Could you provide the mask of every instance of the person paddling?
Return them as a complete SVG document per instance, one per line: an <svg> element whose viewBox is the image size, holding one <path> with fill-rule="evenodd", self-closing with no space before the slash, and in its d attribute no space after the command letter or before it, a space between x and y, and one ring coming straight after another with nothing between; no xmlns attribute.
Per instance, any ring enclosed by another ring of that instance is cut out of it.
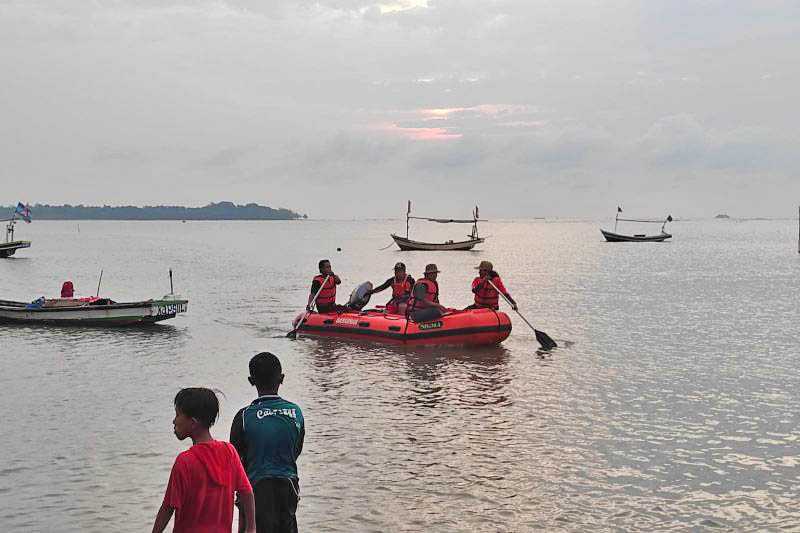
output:
<svg viewBox="0 0 800 533"><path fill-rule="evenodd" d="M336 286L341 283L340 278L332 272L331 263L327 258L319 261L318 266L320 274L313 278L310 292L306 309L311 311L315 302L318 313L323 313L336 312L338 308L336 304ZM314 297L319 290L319 294L314 303Z"/></svg>
<svg viewBox="0 0 800 533"><path fill-rule="evenodd" d="M392 288L392 297L385 307L387 313L395 313L404 314L407 303L411 296L412 290L415 283L415 279L406 273L406 267L403 262L398 262L394 267L394 276L388 279L382 284L368 291L369 296L370 295L380 292L390 287Z"/></svg>
<svg viewBox="0 0 800 533"><path fill-rule="evenodd" d="M406 314L414 321L418 322L425 321L434 320L441 317L448 309L439 304L439 288L437 280L438 274L440 272L435 264L428 264L425 268L424 277L418 280L415 284L412 291L412 296L408 301Z"/></svg>
<svg viewBox="0 0 800 533"><path fill-rule="evenodd" d="M517 304L508 292L497 272L493 270L493 264L489 261L481 261L478 267L474 267L478 270L478 276L472 281L472 291L474 294L474 303L466 308L468 309L487 308L495 310L499 310L499 295L498 290L504 294L511 304L513 310L517 311Z"/></svg>

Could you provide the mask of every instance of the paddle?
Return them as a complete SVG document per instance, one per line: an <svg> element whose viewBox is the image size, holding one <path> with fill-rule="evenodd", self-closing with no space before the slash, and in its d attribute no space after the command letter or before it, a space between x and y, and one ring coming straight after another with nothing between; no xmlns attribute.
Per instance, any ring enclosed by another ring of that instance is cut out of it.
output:
<svg viewBox="0 0 800 533"><path fill-rule="evenodd" d="M294 329L286 334L286 338L297 338L298 331L310 314L311 314L312 310L307 310L306 314L302 318ZM325 276L325 278L320 287L317 291L309 305L312 309L316 302L317 298L325 286L331 275Z"/></svg>
<svg viewBox="0 0 800 533"><path fill-rule="evenodd" d="M545 332L537 330L516 308L515 311L530 328L535 332L536 338L543 350L549 350L558 346L556 342L551 338ZM510 305L514 306L507 296L497 288L491 280L487 276L487 281L506 301Z"/></svg>

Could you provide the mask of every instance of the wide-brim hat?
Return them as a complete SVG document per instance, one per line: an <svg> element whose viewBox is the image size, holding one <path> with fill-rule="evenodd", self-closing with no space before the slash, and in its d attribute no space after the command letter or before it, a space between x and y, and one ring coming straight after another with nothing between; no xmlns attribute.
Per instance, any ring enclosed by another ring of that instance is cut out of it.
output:
<svg viewBox="0 0 800 533"><path fill-rule="evenodd" d="M477 270L489 270L489 271L493 270L493 264L489 261L481 261L479 265L474 268Z"/></svg>
<svg viewBox="0 0 800 533"><path fill-rule="evenodd" d="M432 273L437 273L442 272L437 268L436 264L427 264L424 271L425 274Z"/></svg>

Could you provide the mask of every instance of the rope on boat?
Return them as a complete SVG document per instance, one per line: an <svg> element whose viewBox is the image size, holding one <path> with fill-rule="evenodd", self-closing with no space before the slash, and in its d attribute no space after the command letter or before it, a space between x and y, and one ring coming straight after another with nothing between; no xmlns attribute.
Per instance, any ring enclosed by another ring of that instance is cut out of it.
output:
<svg viewBox="0 0 800 533"><path fill-rule="evenodd" d="M382 251L387 249L394 245L395 243L393 240L390 244L384 247L379 249L379 251Z"/></svg>

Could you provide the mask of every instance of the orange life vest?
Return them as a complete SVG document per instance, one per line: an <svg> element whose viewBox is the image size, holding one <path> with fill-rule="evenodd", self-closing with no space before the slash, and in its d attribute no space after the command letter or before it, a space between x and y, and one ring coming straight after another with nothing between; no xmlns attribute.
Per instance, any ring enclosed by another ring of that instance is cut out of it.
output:
<svg viewBox="0 0 800 533"><path fill-rule="evenodd" d="M497 290L488 283L483 281L481 277L476 277L473 283L477 282L479 283L477 292L475 292L474 299L475 305L490 308L495 310L499 309L499 294Z"/></svg>
<svg viewBox="0 0 800 533"><path fill-rule="evenodd" d="M333 276L328 277L327 283L325 283L325 276L321 275L317 275L312 279L318 282L322 287L317 297L316 302L317 307L335 304L336 296L336 284Z"/></svg>
<svg viewBox="0 0 800 533"><path fill-rule="evenodd" d="M392 288L392 299L397 302L402 301L410 297L412 289L412 285L409 280L409 276L407 274L402 281L398 282L395 278L391 286Z"/></svg>
<svg viewBox="0 0 800 533"><path fill-rule="evenodd" d="M425 300L439 303L439 288L437 282L426 278L418 279L415 285L420 284L424 285L426 289L426 295ZM423 308L418 305L418 300L413 296L408 300L407 310L407 314L409 314L415 310Z"/></svg>

